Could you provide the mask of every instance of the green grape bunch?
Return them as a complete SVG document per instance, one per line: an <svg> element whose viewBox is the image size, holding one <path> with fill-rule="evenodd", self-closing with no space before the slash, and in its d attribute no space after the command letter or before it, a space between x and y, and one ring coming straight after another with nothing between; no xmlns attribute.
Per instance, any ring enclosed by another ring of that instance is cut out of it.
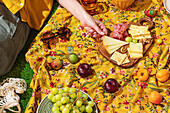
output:
<svg viewBox="0 0 170 113"><path fill-rule="evenodd" d="M51 89L51 93L49 93L47 97L48 97L49 101L50 99L53 104L52 111L54 113L90 113L94 112L94 109L95 105L94 101L91 100L87 94L82 92L83 91L79 91L75 88L70 88L66 86L66 87L58 89L59 88L53 88Z"/></svg>

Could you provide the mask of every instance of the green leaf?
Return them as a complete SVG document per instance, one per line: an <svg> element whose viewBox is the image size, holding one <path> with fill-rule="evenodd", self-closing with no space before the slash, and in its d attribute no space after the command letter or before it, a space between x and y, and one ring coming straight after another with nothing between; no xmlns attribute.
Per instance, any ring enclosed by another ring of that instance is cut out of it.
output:
<svg viewBox="0 0 170 113"><path fill-rule="evenodd" d="M147 83L150 85L157 87L154 83Z"/></svg>
<svg viewBox="0 0 170 113"><path fill-rule="evenodd" d="M157 91L161 92L162 90L162 89L149 87L151 89L155 91Z"/></svg>

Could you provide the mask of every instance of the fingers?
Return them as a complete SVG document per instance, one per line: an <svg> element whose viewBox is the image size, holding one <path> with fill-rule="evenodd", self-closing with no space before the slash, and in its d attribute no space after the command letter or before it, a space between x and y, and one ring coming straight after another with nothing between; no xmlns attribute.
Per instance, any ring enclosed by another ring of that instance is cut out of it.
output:
<svg viewBox="0 0 170 113"><path fill-rule="evenodd" d="M101 29L105 34L106 36L108 33L107 29L104 24L104 23L100 22L99 26Z"/></svg>
<svg viewBox="0 0 170 113"><path fill-rule="evenodd" d="M104 35L107 35L107 30L103 22L100 21L94 18L91 19L94 21L90 21L90 24L84 24L84 28L87 30L87 34L92 37L97 38L99 38Z"/></svg>
<svg viewBox="0 0 170 113"><path fill-rule="evenodd" d="M92 37L96 39L98 39L103 35L101 35L93 30L89 30L88 32L87 30L87 34Z"/></svg>
<svg viewBox="0 0 170 113"><path fill-rule="evenodd" d="M106 27L103 22L100 21L94 18L95 23L96 21L97 26L94 26L97 28L95 29L99 34L103 35L107 35L107 31Z"/></svg>

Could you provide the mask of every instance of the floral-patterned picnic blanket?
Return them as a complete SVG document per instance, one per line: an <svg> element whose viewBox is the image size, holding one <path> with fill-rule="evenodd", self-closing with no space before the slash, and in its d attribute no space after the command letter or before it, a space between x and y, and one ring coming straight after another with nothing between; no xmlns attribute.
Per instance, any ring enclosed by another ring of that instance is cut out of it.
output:
<svg viewBox="0 0 170 113"><path fill-rule="evenodd" d="M91 37L87 35L86 31L78 20L67 11L66 9L59 7L52 16L48 23L36 37L30 48L26 54L26 59L29 63L35 74L34 75L30 86L33 90L33 93L27 106L25 113L35 112L40 102L46 95L50 93L50 89L54 87L58 87L59 88L65 86L75 87L82 90L86 92L93 98L97 105L101 113L107 112L108 113L123 113L128 112L137 113L141 112L150 113L162 112L166 113L170 113L170 79L166 82L162 83L157 81L155 75L157 71L164 68L169 69L170 65L168 62L168 58L170 54L169 50L170 42L170 16L163 6L163 0L135 0L131 7L126 10L120 10L114 6L111 0L100 0L104 7L103 8L104 13L97 14L93 16L101 21L105 24L108 29L113 30L115 24L123 22L137 22L141 18L149 18L144 13L146 9L153 8L158 12L155 17L150 19L155 23L155 28L151 31L154 35L154 39L162 38L163 42L162 44L158 44L154 42L150 49L138 63L132 67L127 69L122 68L115 65L110 62L101 55L98 49L99 42L97 42ZM71 35L68 40L63 40L62 35L55 36L50 43L44 43L41 39L44 33L50 31L56 34L61 27L66 27L70 29ZM103 87L104 82L109 78L113 78L117 80L121 86L120 90L122 90L117 93L106 93ZM94 71L92 75L88 77L84 78L80 77L76 70L79 64L86 63L91 65ZM162 103L158 105L149 102L149 94L153 91L159 91L164 98ZM137 71L141 67L147 69L150 75L149 80L142 82L137 79L136 75ZM60 58L63 62L63 68L57 71L52 69L49 64L52 60L57 58ZM68 61L67 56L71 53L76 53L80 57L80 61L76 64L72 64Z"/></svg>

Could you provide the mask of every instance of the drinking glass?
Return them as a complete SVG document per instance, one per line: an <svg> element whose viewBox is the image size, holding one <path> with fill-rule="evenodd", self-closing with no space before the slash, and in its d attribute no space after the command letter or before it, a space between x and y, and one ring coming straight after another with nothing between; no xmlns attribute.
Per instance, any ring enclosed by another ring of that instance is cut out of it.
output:
<svg viewBox="0 0 170 113"><path fill-rule="evenodd" d="M98 0L80 0L81 5L86 9L88 13L92 15L96 13L97 1Z"/></svg>

